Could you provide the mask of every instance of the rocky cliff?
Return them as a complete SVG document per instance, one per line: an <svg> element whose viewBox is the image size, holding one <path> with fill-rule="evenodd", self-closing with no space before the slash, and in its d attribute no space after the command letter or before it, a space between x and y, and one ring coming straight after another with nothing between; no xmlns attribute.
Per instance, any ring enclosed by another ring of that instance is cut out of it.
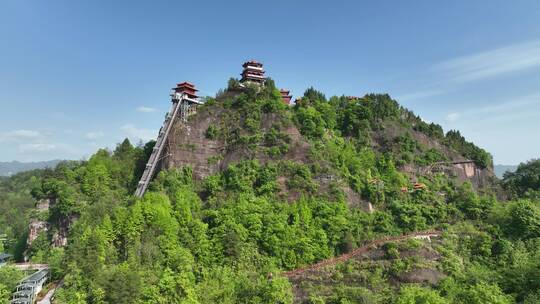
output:
<svg viewBox="0 0 540 304"><path fill-rule="evenodd" d="M414 129L406 128L398 122L388 122L381 129L372 132L372 147L381 152L389 152L399 156L399 151L404 143L401 139L407 138L406 143L414 146L412 153L416 156L424 154L429 151L435 151L441 159L428 164L421 164L410 162L399 166L402 171L410 175L413 180L420 176L431 175L435 173L441 173L453 178L461 182L470 181L475 189L481 189L492 185L496 177L492 168L481 168L472 161L450 147L444 144L441 139L434 138Z"/></svg>
<svg viewBox="0 0 540 304"><path fill-rule="evenodd" d="M268 161L277 158L270 155L268 149L272 146L260 142L256 143L233 139L231 136L213 136L209 134L209 130L219 130L215 132L226 132L235 133L236 137L242 137L246 132L242 130L242 121L235 111L218 106L207 106L201 108L196 114L190 117L187 123L177 120L169 136L164 155L162 168L166 169L190 166L196 179L202 179L208 176L226 168L229 164L248 159L256 159L263 164ZM289 122L284 122L281 116L274 114L264 114L261 119L261 134L267 134L273 130L278 130L287 146L287 150L279 156L279 160L292 160L298 162L307 162L310 148L309 144L300 134L297 128Z"/></svg>

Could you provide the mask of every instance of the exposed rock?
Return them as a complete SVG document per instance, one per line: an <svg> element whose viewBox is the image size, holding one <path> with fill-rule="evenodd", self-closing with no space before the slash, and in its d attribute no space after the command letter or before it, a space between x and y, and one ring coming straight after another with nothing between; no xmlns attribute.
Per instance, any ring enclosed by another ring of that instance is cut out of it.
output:
<svg viewBox="0 0 540 304"><path fill-rule="evenodd" d="M206 132L210 126L226 130L231 127L228 123L239 124L237 118L233 116L232 111L215 106L211 106L202 109L190 117L187 124L177 120L173 126L166 145L162 165L163 169L177 168L187 166L192 167L194 179L201 179L225 169L231 164L247 159L257 159L262 165L272 159L259 144L255 150L244 146L236 146L232 147L222 138L211 139L206 137ZM302 163L307 161L310 148L309 143L303 139L297 128L293 125L283 126L281 131L286 134L290 139L288 151L280 156L280 160L291 160ZM274 114L263 114L261 120L261 132L265 132L274 126L281 124L281 116Z"/></svg>
<svg viewBox="0 0 540 304"><path fill-rule="evenodd" d="M462 160L455 161L442 162L427 166L423 166L403 165L400 169L411 176L414 181L418 175L424 176L437 173L441 173L453 178L462 183L469 180L475 189L480 189L488 186L492 184L495 177L493 172L490 168L482 169L478 168L472 161Z"/></svg>
<svg viewBox="0 0 540 304"><path fill-rule="evenodd" d="M53 234L52 241L53 247L63 247L67 245L68 237L67 230L65 229L60 229L60 230L56 232Z"/></svg>
<svg viewBox="0 0 540 304"><path fill-rule="evenodd" d="M495 176L492 170L488 168L484 169L478 168L475 164L453 149L445 145L439 140L432 138L421 132L415 130L407 129L397 123L387 123L382 129L373 132L373 148L382 151L386 151L391 143L398 137L408 132L420 145L427 149L435 149L444 155L448 160L445 165L441 163L433 166L417 166L413 164L408 164L400 167L400 170L410 175L414 181L418 175L424 175L437 172L443 173L455 178L460 182L470 181L475 189L479 189L490 186Z"/></svg>
<svg viewBox="0 0 540 304"><path fill-rule="evenodd" d="M407 272L399 274L397 277L400 283L420 283L433 285L437 285L439 281L440 281L447 276L445 274L436 269L428 268L418 268Z"/></svg>
<svg viewBox="0 0 540 304"><path fill-rule="evenodd" d="M35 219L32 219L29 225L29 231L27 239L27 245L30 246L33 242L38 237L41 232L47 232L49 227L47 222Z"/></svg>
<svg viewBox="0 0 540 304"><path fill-rule="evenodd" d="M437 164L428 168L423 168L419 171L425 171L421 173L429 173L440 172L452 177L461 182L470 181L474 188L478 189L486 187L490 185L495 177L493 171L487 168L485 169L480 169L474 162L470 161L457 161L454 163L447 163ZM426 172L427 169L431 172Z"/></svg>
<svg viewBox="0 0 540 304"><path fill-rule="evenodd" d="M307 303L310 294L327 295L334 294L336 290L345 286L357 287L362 286L367 288L378 287L366 285L366 271L376 268L383 269L388 276L389 281L395 288L404 283L414 283L436 285L447 275L437 269L441 259L441 255L436 249L440 241L437 237L430 237L431 241L426 238L420 243L420 247L411 247L404 243L394 243L398 248L397 256L389 255L383 244L370 244L363 246L367 249L348 258L346 267L335 267L344 261L323 263L323 266L302 269L295 275L286 274L293 287L294 303ZM393 274L392 265L400 259L414 261L409 271Z"/></svg>
<svg viewBox="0 0 540 304"><path fill-rule="evenodd" d="M400 254L400 258L407 258L416 256L418 257L422 257L422 259L432 261L437 261L441 259L441 257L440 253L433 249L429 247L422 247L418 249L404 250L400 251L399 256ZM423 238L423 240L428 240L426 241L430 242L430 238Z"/></svg>
<svg viewBox="0 0 540 304"><path fill-rule="evenodd" d="M70 226L74 223L77 218L74 216L71 217L62 219L58 224L58 230L54 231L52 238L52 245L55 247L63 247L67 245Z"/></svg>
<svg viewBox="0 0 540 304"><path fill-rule="evenodd" d="M41 199L37 201L36 205L36 209L40 211L45 211L49 210L49 208L55 204L55 199L45 198L47 199Z"/></svg>
<svg viewBox="0 0 540 304"><path fill-rule="evenodd" d="M189 121L185 124L178 120L174 124L168 138L165 148L164 158L162 166L166 169L188 166L192 167L194 179L202 179L218 171L223 160L223 156L225 145L223 142L206 138L205 133L209 126L212 125L217 127L219 114L210 115L210 113L204 111L200 111L195 115L189 117Z"/></svg>

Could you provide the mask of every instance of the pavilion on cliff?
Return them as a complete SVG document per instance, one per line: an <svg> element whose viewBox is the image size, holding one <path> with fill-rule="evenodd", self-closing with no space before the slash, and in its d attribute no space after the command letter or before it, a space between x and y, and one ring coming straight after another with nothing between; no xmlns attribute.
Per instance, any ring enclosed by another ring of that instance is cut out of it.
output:
<svg viewBox="0 0 540 304"><path fill-rule="evenodd" d="M265 72L263 68L263 64L259 62L252 60L246 62L242 65L244 69L241 75L242 77L241 82L250 82L260 84L262 84L265 80L266 79L264 75Z"/></svg>
<svg viewBox="0 0 540 304"><path fill-rule="evenodd" d="M290 90L282 89L280 89L280 93L283 101L285 104L289 105L291 104L292 96L291 94L290 96Z"/></svg>

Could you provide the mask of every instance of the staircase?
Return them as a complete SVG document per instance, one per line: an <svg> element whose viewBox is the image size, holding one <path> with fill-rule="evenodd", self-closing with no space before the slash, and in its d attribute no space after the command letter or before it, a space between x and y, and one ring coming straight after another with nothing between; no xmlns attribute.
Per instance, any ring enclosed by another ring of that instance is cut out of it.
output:
<svg viewBox="0 0 540 304"><path fill-rule="evenodd" d="M172 96L172 105L171 109L167 115L162 127L161 127L154 147L150 157L147 163L143 174L138 184L135 195L139 197L142 197L146 190L158 166L163 149L170 131L176 118L178 118L182 103L183 103L186 98L185 94L173 93Z"/></svg>

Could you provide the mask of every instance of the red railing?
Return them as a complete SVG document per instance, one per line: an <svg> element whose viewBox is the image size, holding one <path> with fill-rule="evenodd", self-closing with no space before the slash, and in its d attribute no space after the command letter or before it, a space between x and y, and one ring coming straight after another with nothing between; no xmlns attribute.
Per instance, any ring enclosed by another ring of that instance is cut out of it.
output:
<svg viewBox="0 0 540 304"><path fill-rule="evenodd" d="M326 266L333 265L349 260L351 258L369 251L370 247L383 245L384 244L390 242L402 241L408 239L416 237L436 237L440 235L440 231L424 231L393 237L387 237L380 239L372 241L348 253L335 257L329 259L323 260L317 263L301 268L290 271L280 273L285 276L290 277L301 275L307 271L317 270Z"/></svg>

